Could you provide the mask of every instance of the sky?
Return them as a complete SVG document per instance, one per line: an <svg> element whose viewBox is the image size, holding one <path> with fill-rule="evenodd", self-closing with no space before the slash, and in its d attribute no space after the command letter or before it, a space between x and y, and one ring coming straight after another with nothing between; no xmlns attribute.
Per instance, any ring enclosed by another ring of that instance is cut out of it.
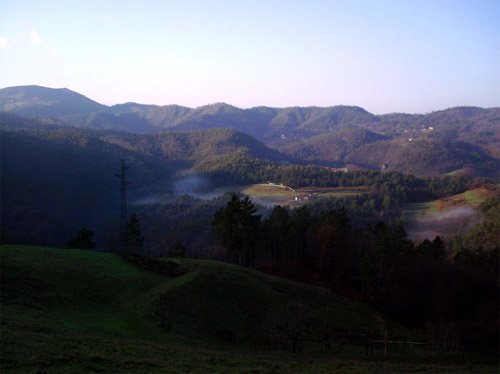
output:
<svg viewBox="0 0 500 374"><path fill-rule="evenodd" d="M176 104L193 107L219 102L224 102L242 108L261 106L274 107L356 105L376 114L395 112L422 113L463 105L486 107L500 107L500 0L377 0L309 0L305 1L253 0L108 1L102 0L44 1L5 0L0 8L0 88L32 84L55 88L69 88L105 105L129 102L163 105Z"/></svg>

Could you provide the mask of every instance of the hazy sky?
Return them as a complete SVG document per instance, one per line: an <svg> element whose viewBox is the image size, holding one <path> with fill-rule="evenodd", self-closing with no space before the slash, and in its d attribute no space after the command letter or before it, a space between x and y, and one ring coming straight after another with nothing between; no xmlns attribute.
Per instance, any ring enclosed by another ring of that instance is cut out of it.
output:
<svg viewBox="0 0 500 374"><path fill-rule="evenodd" d="M328 1L275 1L271 0L193 1L123 1L88 0L82 1L4 0L0 8L0 87L33 84L56 88L66 87L104 104L113 104L131 101L148 104L178 104L193 107L216 102L225 102L239 107L266 106L307 106L356 105L378 114L392 112L422 113L459 105L500 106L500 0L462 0Z"/></svg>

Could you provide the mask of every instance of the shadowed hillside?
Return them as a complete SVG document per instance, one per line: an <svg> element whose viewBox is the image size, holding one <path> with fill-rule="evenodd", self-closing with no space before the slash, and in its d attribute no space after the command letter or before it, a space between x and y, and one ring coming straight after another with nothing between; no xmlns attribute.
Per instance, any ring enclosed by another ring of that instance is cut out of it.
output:
<svg viewBox="0 0 500 374"><path fill-rule="evenodd" d="M213 129L188 132L169 132L137 135L123 132L72 128L53 121L30 119L3 112L0 116L1 184L2 191L1 200L2 229L6 229L14 243L64 246L69 237L82 226L92 225L99 240L103 241L115 225L119 207L119 181L114 175L118 172L122 158L132 168L129 172L129 180L133 182L128 188L128 198L132 201L160 194L164 195L171 192L178 178L182 178L189 169L202 162L208 162L222 155L231 154L280 161L288 157L267 147L254 138L232 129ZM190 192L181 189L179 193ZM183 175L176 176L177 171Z"/></svg>
<svg viewBox="0 0 500 374"><path fill-rule="evenodd" d="M85 132L72 128L42 129L38 127L24 128L15 128L11 126L0 126L1 176L1 205L2 227L16 243L64 246L69 238L77 229L91 224L99 238L103 239L114 223L119 209L119 186L115 175L123 158L133 168L128 175L135 181L142 181L129 187L129 197L133 198L157 191L161 188L172 174L172 165L167 162L158 160L105 142Z"/></svg>
<svg viewBox="0 0 500 374"><path fill-rule="evenodd" d="M166 131L188 131L218 128L231 128L255 137L268 146L285 152L295 159L330 166L350 166L374 169L387 169L422 175L438 175L466 168L474 175L498 177L500 150L500 108L457 107L425 114L398 114L374 115L359 107L351 106L270 108L262 107L243 109L223 103L212 104L194 108L171 105L162 106L127 103L110 107L101 105L67 89L56 90L37 86L22 86L0 89L0 110L35 117L54 117L60 123L82 128L126 131L136 133Z"/></svg>

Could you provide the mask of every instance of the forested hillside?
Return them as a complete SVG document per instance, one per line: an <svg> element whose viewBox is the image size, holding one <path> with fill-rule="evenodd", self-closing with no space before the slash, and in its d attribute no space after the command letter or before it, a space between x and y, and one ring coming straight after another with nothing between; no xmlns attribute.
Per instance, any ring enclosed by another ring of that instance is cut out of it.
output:
<svg viewBox="0 0 500 374"><path fill-rule="evenodd" d="M209 162L218 156L228 154L277 161L287 158L278 152L268 148L250 136L231 129L215 129L186 132L145 134L141 135L117 131L81 129L66 126L57 121L36 120L5 113L0 114L1 175L2 201L1 208L3 233L20 243L62 246L78 228L92 223L100 243L104 243L108 234L114 230L119 207L119 181L116 177L122 159L132 168L128 173L131 184L128 188L129 201L133 203L152 196L170 196L175 188L178 193L191 192L187 185L175 184L185 180L186 176L193 173L188 170L203 162ZM205 179L207 189L219 182L208 174Z"/></svg>
<svg viewBox="0 0 500 374"><path fill-rule="evenodd" d="M342 204L350 208L350 215L359 224L374 223L382 213L387 221L400 222L403 204L427 198L435 198L465 191L472 178L425 179L393 172L359 171L340 172L327 168L289 164L293 160L245 134L232 129L214 129L185 132L161 132L150 134L135 134L110 130L75 129L55 121L35 120L4 113L1 117L2 229L18 242L29 244L63 245L76 230L91 223L101 246L105 246L107 236L115 230L119 206L119 181L116 177L122 158L130 168L128 194L131 210L143 212L147 229L157 233L149 238L166 237L170 229L159 230L161 219L179 228L197 214L195 208L190 215L187 207L199 205L197 201L188 202L176 222L172 221L172 209L167 206L151 208L143 205L149 202L171 202L184 193L206 193L214 197L232 188L255 183L282 183L293 188L309 187L314 188L363 187L365 192L348 198L323 199L311 202L319 207L339 208ZM179 231L178 237L195 247L196 235ZM347 139L353 132L345 130L344 135ZM207 223L205 212L198 217ZM193 223L202 233L207 229ZM368 137L376 136L359 129ZM206 212L213 215L213 209Z"/></svg>
<svg viewBox="0 0 500 374"><path fill-rule="evenodd" d="M118 180L114 175L119 173L121 159L125 159L132 168L129 175L135 182L129 188L129 196L133 199L152 193L159 192L174 172L170 164L102 141L95 137L74 128L43 129L39 128L16 128L0 125L1 179L1 200L2 234L23 243L37 243L64 246L70 235L82 226L92 223L102 243L107 229L114 226L114 219L119 209L119 191Z"/></svg>
<svg viewBox="0 0 500 374"><path fill-rule="evenodd" d="M285 161L291 157L269 148L259 141L241 132L227 128L212 128L214 129L177 132L162 132L139 135L123 133L101 137L103 141L128 149L161 158L172 160L190 160L196 162L205 161L222 154L235 153L255 158L277 161Z"/></svg>
<svg viewBox="0 0 500 374"><path fill-rule="evenodd" d="M34 117L58 117L71 114L97 112L105 110L106 106L100 104L66 88L56 89L49 89L44 87L31 85L33 86L27 86L9 87L0 90L0 110L5 111L9 111L17 114Z"/></svg>
<svg viewBox="0 0 500 374"><path fill-rule="evenodd" d="M190 108L174 105L159 106L128 103L111 106L101 105L67 89L56 90L37 86L22 86L0 89L0 110L35 117L52 117L68 125L82 128L116 130L138 133L165 131L188 131L222 127L235 129L259 139L268 146L286 153L295 159L327 166L344 166L368 168L376 170L388 169L421 175L439 175L456 171L485 176L498 176L500 166L498 162L500 143L500 108L457 107L426 114L396 114L375 115L355 106L309 107L276 108L262 107L243 109L222 103Z"/></svg>

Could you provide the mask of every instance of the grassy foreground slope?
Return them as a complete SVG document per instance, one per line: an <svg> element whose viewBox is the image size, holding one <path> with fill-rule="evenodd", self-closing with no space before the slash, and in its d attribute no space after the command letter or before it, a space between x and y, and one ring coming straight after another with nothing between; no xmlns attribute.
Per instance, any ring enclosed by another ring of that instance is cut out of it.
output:
<svg viewBox="0 0 500 374"><path fill-rule="evenodd" d="M3 246L1 250L1 299L3 320L15 319L21 322L36 322L43 326L74 330L83 332L130 337L143 337L146 329L141 327L141 311L139 305L144 294L165 282L165 278L157 274L142 270L126 263L120 257L96 252L79 250L65 250L39 247L19 246Z"/></svg>
<svg viewBox="0 0 500 374"><path fill-rule="evenodd" d="M45 326L98 334L162 341L169 340L172 335L204 340L213 343L245 344L254 331L266 321L273 311L285 308L291 303L298 304L304 309L306 314L320 318L326 317L340 327L364 327L368 322L378 321L383 324L383 318L377 313L363 305L340 296L325 289L266 275L253 270L215 261L183 260L192 270L185 275L172 279L137 267L124 261L118 255L89 251L20 246L3 246L1 250L2 284L2 316L3 320L34 321Z"/></svg>
<svg viewBox="0 0 500 374"><path fill-rule="evenodd" d="M98 372L142 372L146 373L223 372L273 373L282 372L372 372L380 366L380 362L366 361L354 351L343 354L343 359L319 356L317 351L305 349L300 356L267 349L261 335L254 333L264 326L274 312L293 303L301 306L307 315L324 319L343 327L363 327L368 319L394 330L380 315L360 303L354 302L324 289L265 275L252 270L213 261L182 260L192 271L178 278L170 278L137 268L115 255L88 251L19 246L1 246L1 372L43 373ZM409 362L400 361L382 364L382 370L389 372L403 372L416 365L423 372L452 372L459 368L456 363ZM460 366L461 372L478 372L478 366L468 368ZM480 371L487 371L492 368L484 366Z"/></svg>

